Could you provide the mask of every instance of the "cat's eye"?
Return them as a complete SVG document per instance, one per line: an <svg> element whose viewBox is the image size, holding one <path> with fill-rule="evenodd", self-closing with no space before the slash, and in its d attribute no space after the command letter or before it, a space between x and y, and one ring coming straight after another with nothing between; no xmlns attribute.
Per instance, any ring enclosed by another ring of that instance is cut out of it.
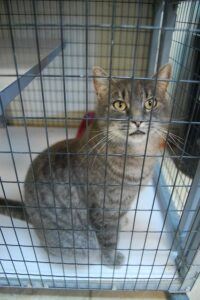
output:
<svg viewBox="0 0 200 300"><path fill-rule="evenodd" d="M120 112L125 111L125 110L127 107L126 103L123 101L121 100L117 100L113 102L113 106L116 110Z"/></svg>
<svg viewBox="0 0 200 300"><path fill-rule="evenodd" d="M147 99L144 104L145 109L147 110L151 110L157 106L157 101L155 98L154 100L152 96L151 98Z"/></svg>

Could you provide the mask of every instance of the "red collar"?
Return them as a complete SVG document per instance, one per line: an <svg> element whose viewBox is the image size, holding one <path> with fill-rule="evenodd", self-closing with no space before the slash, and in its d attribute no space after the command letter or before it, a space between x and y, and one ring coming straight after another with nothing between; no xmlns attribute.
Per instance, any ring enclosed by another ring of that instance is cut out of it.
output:
<svg viewBox="0 0 200 300"><path fill-rule="evenodd" d="M92 125L94 122L95 112L88 112L83 118L79 126L76 136L76 138L81 138L83 135L86 129L86 122L88 119L88 126Z"/></svg>

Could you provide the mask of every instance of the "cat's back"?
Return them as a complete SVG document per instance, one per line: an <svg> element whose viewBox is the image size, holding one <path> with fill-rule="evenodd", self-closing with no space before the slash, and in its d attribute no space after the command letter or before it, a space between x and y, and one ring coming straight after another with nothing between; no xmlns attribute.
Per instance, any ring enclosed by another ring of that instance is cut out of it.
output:
<svg viewBox="0 0 200 300"><path fill-rule="evenodd" d="M36 224L41 223L40 217L41 211L44 222L56 222L54 214L49 207L61 206L67 208L70 206L70 200L73 196L74 203L79 198L76 190L72 185L69 189L70 184L69 181L69 169L70 171L70 180L74 180L77 172L77 155L74 155L80 150L80 140L72 139L67 141L65 140L52 145L49 149L46 149L35 158L29 168L25 179L24 190L24 203L31 223ZM66 217L66 210L61 210L59 214L59 219L62 223ZM62 217L62 212L65 211L65 217Z"/></svg>
<svg viewBox="0 0 200 300"><path fill-rule="evenodd" d="M25 180L25 185L32 182L43 181L41 182L52 180L56 178L59 174L59 172L63 171L68 168L69 160L72 168L75 160L76 160L77 156L75 155L79 150L81 146L81 141L78 139L71 139L67 141L65 140L58 142L42 152L34 159L32 163L29 167Z"/></svg>

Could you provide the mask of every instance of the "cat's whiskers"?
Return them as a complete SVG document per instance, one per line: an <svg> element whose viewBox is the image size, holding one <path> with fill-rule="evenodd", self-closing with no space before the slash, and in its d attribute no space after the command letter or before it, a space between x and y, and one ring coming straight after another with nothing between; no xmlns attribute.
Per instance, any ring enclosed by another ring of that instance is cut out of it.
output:
<svg viewBox="0 0 200 300"><path fill-rule="evenodd" d="M83 162L84 161L88 158L89 161L90 159L90 158L92 155L90 155L93 150L97 147L98 147L99 144L103 143L106 138L106 136L105 136L99 140L98 143L93 146L90 150L90 152L89 150L86 154L86 157L83 157L81 161L82 164ZM91 156L89 157L87 156Z"/></svg>
<svg viewBox="0 0 200 300"><path fill-rule="evenodd" d="M106 134L105 130L101 130L101 132L97 134L96 135L91 137L85 145L83 145L79 151L79 154L81 150L87 146L89 147L89 143L95 139L96 138L103 134ZM107 138L107 135L104 135L106 136L102 136L104 137L102 138L91 148L89 152L87 152L87 155L90 155L94 149L98 147L100 144L105 142ZM112 130L109 130L108 133L109 135L109 133L112 134ZM85 159L84 157L81 161L82 164L84 158L85 161Z"/></svg>
<svg viewBox="0 0 200 300"><path fill-rule="evenodd" d="M171 142L181 151L184 151L185 154L190 155L191 155L191 154L185 151L184 148L185 143L180 143L184 146L183 147L182 149L177 142L171 137L169 138L171 138Z"/></svg>
<svg viewBox="0 0 200 300"><path fill-rule="evenodd" d="M166 130L160 129L156 129L158 133L159 130L161 135L162 132L164 138L165 135L165 140L167 143L167 144L171 150L176 156L178 154L175 152L170 144L170 143L172 144L180 150L183 151L184 149L180 147L180 145L178 143L182 144L184 147L184 143L179 140L179 136L173 135L171 135L171 132L167 132ZM191 155L188 152L184 151L186 154Z"/></svg>
<svg viewBox="0 0 200 300"><path fill-rule="evenodd" d="M170 131L170 133L179 138L183 140L185 139L182 138L178 135L172 132L172 131L176 129L171 128Z"/></svg>
<svg viewBox="0 0 200 300"><path fill-rule="evenodd" d="M181 144L184 144L184 139L183 138L179 138L179 137L171 133L170 134L171 138L172 137Z"/></svg>
<svg viewBox="0 0 200 300"><path fill-rule="evenodd" d="M94 157L91 167L93 167L95 161L98 155L101 151L106 145L106 144L110 144L109 143L114 137L115 136L111 134L111 136L107 138L104 142L105 143L101 146L102 147L98 149L96 155Z"/></svg>
<svg viewBox="0 0 200 300"><path fill-rule="evenodd" d="M173 133L170 131L168 131L162 128L160 128L160 132L161 130L162 132L171 136L172 136L178 140L179 140L182 141L180 140L184 141L184 139L179 136L178 135Z"/></svg>
<svg viewBox="0 0 200 300"><path fill-rule="evenodd" d="M165 140L167 144L173 153L175 154L175 153L171 146L166 138L166 134L163 134L161 130L157 128L155 128L155 129L159 136L161 136L161 138Z"/></svg>
<svg viewBox="0 0 200 300"><path fill-rule="evenodd" d="M183 150L180 146L179 144L183 145L183 148L185 143L181 141L181 140L185 141L177 135L173 134L170 132L168 134L168 138L170 142L180 150L182 151ZM167 135L167 131L162 131L165 132L166 136ZM188 153L187 153L188 155L190 154Z"/></svg>
<svg viewBox="0 0 200 300"><path fill-rule="evenodd" d="M85 148L89 143L90 142L100 135L104 134L105 131L104 130L100 130L102 131L97 134L93 136L82 146L78 152L78 153L82 152L80 151Z"/></svg>

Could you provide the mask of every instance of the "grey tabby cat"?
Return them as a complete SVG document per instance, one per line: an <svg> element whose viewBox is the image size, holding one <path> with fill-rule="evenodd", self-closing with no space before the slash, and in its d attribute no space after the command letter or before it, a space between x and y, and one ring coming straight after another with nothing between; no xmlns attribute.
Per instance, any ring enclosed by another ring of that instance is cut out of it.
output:
<svg viewBox="0 0 200 300"><path fill-rule="evenodd" d="M167 80L171 78L171 64L166 64L159 71L157 75L159 79L155 88L155 81L147 81L135 80L133 84L131 80L108 80L108 74L99 67L94 67L93 71L94 79L94 85L97 96L96 118L93 125L88 127L88 131L79 139L59 142L43 152L34 160L28 171L25 181L25 202L23 207L19 202L10 200L8 204L17 206L11 208L13 216L23 218L23 208L29 222L34 226L43 246L47 248L50 253L56 256L62 254L63 260L73 261L75 255L83 260L88 254L88 249L101 249L102 259L103 264L120 266L123 262L124 256L118 251L116 252L119 228L119 220L130 207L138 192L139 186L147 184L151 176L155 161L154 155L158 154L163 135L160 129L165 126L160 121L166 121L169 113L169 105L166 93L168 84ZM9 214L5 208L5 200L1 198L1 212ZM151 127L148 126L151 115ZM107 150L108 155L104 156Z"/></svg>

